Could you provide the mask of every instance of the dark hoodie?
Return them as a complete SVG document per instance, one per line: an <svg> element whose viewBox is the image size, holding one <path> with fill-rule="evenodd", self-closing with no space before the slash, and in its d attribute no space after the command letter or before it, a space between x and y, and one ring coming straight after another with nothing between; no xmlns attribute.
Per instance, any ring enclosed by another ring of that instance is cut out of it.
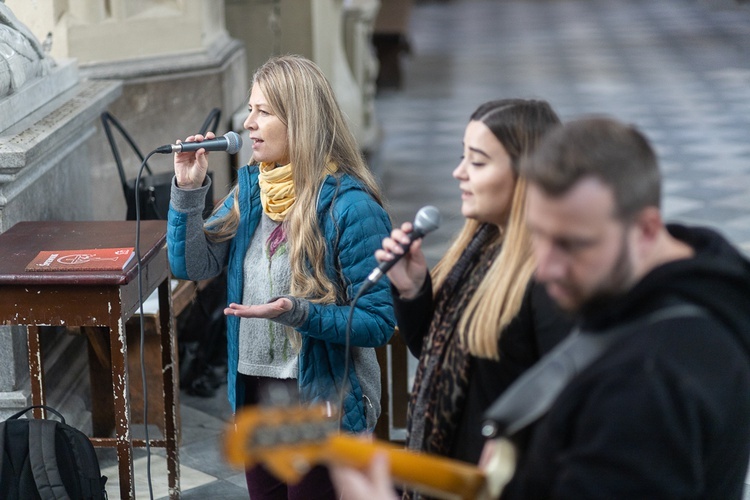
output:
<svg viewBox="0 0 750 500"><path fill-rule="evenodd" d="M625 295L582 317L581 328L594 333L638 319L672 301L694 303L709 312L704 316L666 319L648 325L640 323L582 372L563 391L546 416L533 425L531 442L519 461L516 474L503 493L502 499L590 498L611 499L741 499L750 451L750 263L722 237L710 230L670 225L669 232L695 249L695 258L671 262L654 269Z"/></svg>

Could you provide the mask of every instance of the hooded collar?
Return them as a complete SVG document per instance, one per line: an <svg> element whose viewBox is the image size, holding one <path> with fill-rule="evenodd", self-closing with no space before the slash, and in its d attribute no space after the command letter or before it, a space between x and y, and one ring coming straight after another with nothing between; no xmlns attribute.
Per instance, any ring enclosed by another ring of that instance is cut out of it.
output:
<svg viewBox="0 0 750 500"><path fill-rule="evenodd" d="M717 232L711 229L670 224L667 228L672 236L691 246L696 253L692 258L678 260L661 265L649 272L630 290L621 296L612 299L595 310L587 310L581 314L581 324L584 329L591 331L601 330L614 324L635 319L662 307L669 301L680 300L702 306L735 333L750 355L750 261Z"/></svg>

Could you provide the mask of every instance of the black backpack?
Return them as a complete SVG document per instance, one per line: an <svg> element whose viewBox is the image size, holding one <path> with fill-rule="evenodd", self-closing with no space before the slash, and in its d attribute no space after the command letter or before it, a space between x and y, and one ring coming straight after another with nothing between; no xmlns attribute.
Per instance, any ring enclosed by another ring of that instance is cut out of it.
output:
<svg viewBox="0 0 750 500"><path fill-rule="evenodd" d="M66 424L62 414L47 406L32 406L15 414L0 424L0 498L7 500L21 500L106 499L105 483L107 478L101 475L100 467L93 445L84 433ZM53 420L19 418L33 408L43 408L59 417L61 422Z"/></svg>

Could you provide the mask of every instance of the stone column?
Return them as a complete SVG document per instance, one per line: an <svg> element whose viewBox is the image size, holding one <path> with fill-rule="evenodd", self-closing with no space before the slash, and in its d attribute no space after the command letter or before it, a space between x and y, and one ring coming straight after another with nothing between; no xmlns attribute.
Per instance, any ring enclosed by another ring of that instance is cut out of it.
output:
<svg viewBox="0 0 750 500"><path fill-rule="evenodd" d="M270 56L288 53L300 54L316 62L329 79L342 108L350 120L356 137L363 151L369 151L376 147L378 132L374 112L375 79L377 72L377 64L370 42L372 28L380 4L378 0L226 0L227 27L233 37L243 40L246 47L248 76ZM244 109L235 119L238 127L244 119Z"/></svg>
<svg viewBox="0 0 750 500"><path fill-rule="evenodd" d="M360 109L360 117L357 124L360 143L365 151L374 153L378 146L380 134L375 110L376 82L378 71L378 62L373 50L372 39L375 20L380 8L380 2L376 0L347 0L344 4L343 38L347 61L354 80L357 84Z"/></svg>

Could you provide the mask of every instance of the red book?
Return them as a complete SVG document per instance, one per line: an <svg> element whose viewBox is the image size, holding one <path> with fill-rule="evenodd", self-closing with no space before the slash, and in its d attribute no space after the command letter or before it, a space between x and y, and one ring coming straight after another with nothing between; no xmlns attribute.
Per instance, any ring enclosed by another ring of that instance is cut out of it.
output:
<svg viewBox="0 0 750 500"><path fill-rule="evenodd" d="M91 249L44 251L39 252L35 258L26 266L25 271L112 271L123 270L134 258L134 248L129 247L125 248L113 248Z"/></svg>

